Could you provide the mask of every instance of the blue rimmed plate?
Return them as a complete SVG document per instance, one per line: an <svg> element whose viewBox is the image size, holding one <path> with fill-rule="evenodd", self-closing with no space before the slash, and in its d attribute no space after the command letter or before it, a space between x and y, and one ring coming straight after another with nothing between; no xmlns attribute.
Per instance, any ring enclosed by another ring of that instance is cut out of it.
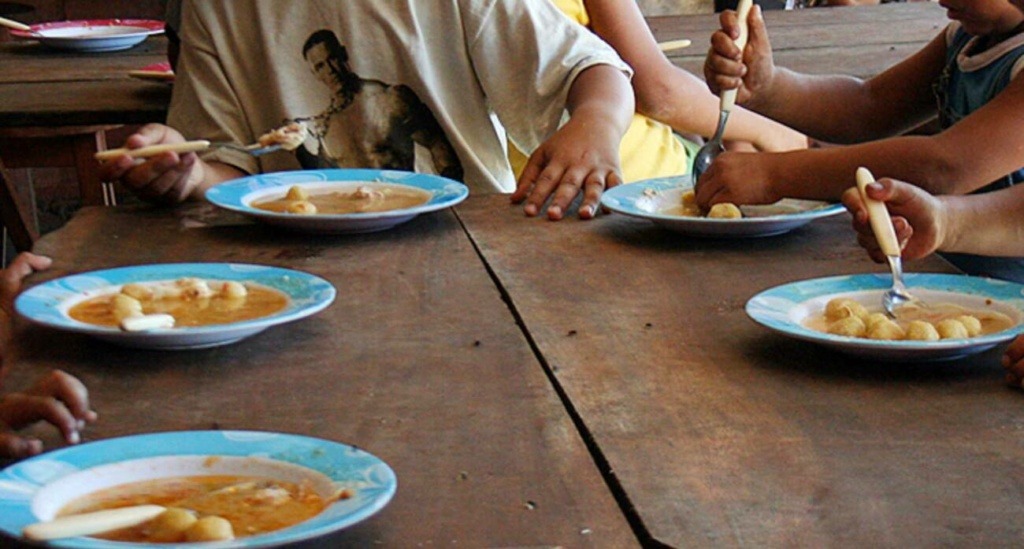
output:
<svg viewBox="0 0 1024 549"><path fill-rule="evenodd" d="M0 532L11 538L19 538L24 527L32 523L50 519L68 501L94 491L124 483L173 476L227 474L266 476L292 482L308 478L315 489L320 490L319 484L326 483L335 489L349 489L353 496L333 503L317 516L294 526L273 532L209 545L218 548L256 548L285 545L322 536L350 526L375 514L389 502L398 487L393 469L377 457L353 446L299 435L249 431L184 431L139 435L103 440L57 450L17 463L0 472ZM84 537L50 541L47 546L81 549L153 548L151 544L116 542ZM193 544L160 544L159 547L197 547Z"/></svg>
<svg viewBox="0 0 1024 549"><path fill-rule="evenodd" d="M306 317L324 309L334 300L336 292L331 282L304 272L262 265L218 263L181 263L132 266L72 275L49 281L31 288L19 295L15 302L17 312L32 322L60 330L87 334L103 340L130 347L173 350L203 348L229 344L262 331L269 327ZM142 332L124 332L115 327L106 327L81 322L68 317L67 310L80 301L103 293L119 291L121 285L137 282L171 281L185 277L193 277L211 280L250 282L281 291L289 297L289 303L283 310L265 317L227 324L161 329Z"/></svg>
<svg viewBox="0 0 1024 549"><path fill-rule="evenodd" d="M771 288L752 297L746 304L746 313L756 322L780 334L832 348L850 354L888 361L916 361L953 359L984 351L1013 338L1024 330L1024 286L1006 281L961 275L914 273L905 275L905 281L911 293L928 303L952 303L973 310L992 310L1009 316L1017 325L1004 331L965 339L948 339L936 341L884 341L834 335L807 328L804 324L812 315L821 314L829 300L838 297L848 297L863 304L870 311L881 311L881 294L891 287L891 276L887 274L868 274L841 276L800 281Z"/></svg>
<svg viewBox="0 0 1024 549"><path fill-rule="evenodd" d="M236 179L214 186L206 192L206 200L222 208L238 212L262 222L304 232L329 234L373 232L388 229L422 214L447 208L458 204L468 196L468 188L460 182L433 175L399 171L364 169L329 169L269 173ZM255 202L283 197L291 186L300 186L312 193L335 190L348 192L368 183L378 183L410 187L428 192L431 198L425 203L414 207L378 212L341 214L320 214L308 215L272 212L251 206Z"/></svg>
<svg viewBox="0 0 1024 549"><path fill-rule="evenodd" d="M739 207L745 217L737 219L721 219L685 216L667 212L681 205L683 193L692 189L691 177L687 175L646 180L614 187L603 194L602 205L613 212L649 220L657 225L673 231L693 236L730 238L761 237L785 233L817 219L838 214L846 210L841 205L818 201L787 199L768 205L744 205Z"/></svg>

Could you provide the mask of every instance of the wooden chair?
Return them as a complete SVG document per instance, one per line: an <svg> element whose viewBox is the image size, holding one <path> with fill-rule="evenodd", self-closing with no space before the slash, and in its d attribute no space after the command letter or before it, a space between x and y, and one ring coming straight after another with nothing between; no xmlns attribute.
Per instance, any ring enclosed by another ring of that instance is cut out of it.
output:
<svg viewBox="0 0 1024 549"><path fill-rule="evenodd" d="M0 218L4 231L19 252L31 250L34 243L39 237L33 218L33 210L26 205L14 187L13 181L0 160Z"/></svg>
<svg viewBox="0 0 1024 549"><path fill-rule="evenodd" d="M117 125L33 127L22 128L16 127L0 129L0 157L9 168L67 167L75 168L82 206L103 205L114 205L115 201L111 187L103 183L99 175L99 165L94 157L95 152L106 150L106 131L121 127Z"/></svg>

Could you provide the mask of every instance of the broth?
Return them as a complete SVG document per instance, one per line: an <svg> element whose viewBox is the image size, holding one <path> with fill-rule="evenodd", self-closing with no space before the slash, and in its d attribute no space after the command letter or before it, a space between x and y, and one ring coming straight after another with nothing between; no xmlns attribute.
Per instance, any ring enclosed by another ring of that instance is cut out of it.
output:
<svg viewBox="0 0 1024 549"><path fill-rule="evenodd" d="M252 203L252 207L274 212L310 215L321 214L343 214L379 212L410 208L424 204L429 201L432 195L424 190L395 185L367 184L350 191L334 191L308 192L300 186L292 186L284 197Z"/></svg>
<svg viewBox="0 0 1024 549"><path fill-rule="evenodd" d="M280 291L253 284L247 284L245 295L240 297L228 295L221 290L210 295L169 294L163 295L156 294L136 300L141 304L141 314L165 313L174 317L176 327L191 327L231 323L265 317L284 309L289 304L289 298ZM118 310L114 299L125 294L121 292L103 295L85 300L71 307L67 315L76 320L95 325L117 327L123 317ZM174 287L175 283L134 284L134 286L150 289Z"/></svg>
<svg viewBox="0 0 1024 549"><path fill-rule="evenodd" d="M897 317L893 322L905 332L909 332L910 325L915 321L937 326L944 321L955 320L965 316L974 318L978 321L979 333L969 334L970 338L999 332L1013 327L1016 323L1007 315L997 311L977 308L969 308L954 304L937 302L924 307L905 305L897 309ZM809 316L803 323L808 329L828 333L837 333L831 330L836 323L846 320L842 316L830 318L827 309L823 312ZM853 335L857 337L871 338L868 333L871 323L871 316L878 316L880 312L870 312L855 305L858 311L851 311L849 316L859 316L865 323L865 334L845 333L840 335ZM840 298L830 301L830 305L834 302L838 303L853 301ZM905 339L915 339L910 336Z"/></svg>
<svg viewBox="0 0 1024 549"><path fill-rule="evenodd" d="M130 483L98 491L72 501L60 510L57 516L64 516L136 505L151 504L187 510L199 518L210 516L221 517L231 523L235 537L244 537L272 531L294 525L317 515L332 501L322 497L308 486L259 477L219 475L176 477ZM160 539L155 523L159 518L140 525L105 533L93 537L116 541L161 543L184 541L185 531L181 532L180 538Z"/></svg>

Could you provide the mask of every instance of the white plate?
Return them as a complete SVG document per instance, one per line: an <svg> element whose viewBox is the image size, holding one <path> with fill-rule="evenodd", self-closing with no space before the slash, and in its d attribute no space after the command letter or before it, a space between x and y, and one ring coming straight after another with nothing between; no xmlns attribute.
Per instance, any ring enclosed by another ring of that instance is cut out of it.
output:
<svg viewBox="0 0 1024 549"><path fill-rule="evenodd" d="M391 468L377 457L353 446L311 437L254 431L185 431L138 435L104 440L56 450L17 463L0 472L0 535L18 539L24 527L32 523L51 519L64 504L79 496L124 483L167 477L217 474L264 476L289 481L308 479L315 490L323 495L344 488L352 490L354 496L333 503L317 516L294 526L273 532L214 544L145 544L118 542L82 537L51 541L46 546L80 549L101 549L171 547L263 548L281 546L319 537L355 524L375 514L389 502L397 489L397 480ZM5 546L4 539L0 536L0 546Z"/></svg>
<svg viewBox="0 0 1024 549"><path fill-rule="evenodd" d="M366 169L329 169L269 173L236 179L214 186L206 192L206 199L219 207L241 213L262 222L304 232L330 234L373 232L388 229L424 213L440 210L456 205L468 196L468 188L462 183L434 175L397 171ZM253 207L253 202L284 196L290 186L300 186L312 192L332 190L348 191L367 183L381 183L410 187L426 191L432 196L426 203L410 208L366 213L305 215L273 212Z"/></svg>
<svg viewBox="0 0 1024 549"><path fill-rule="evenodd" d="M18 296L15 303L17 312L32 322L60 330L87 334L106 341L129 347L170 350L197 349L228 344L253 335L270 327L309 316L327 307L335 298L335 288L326 280L303 272L269 266L219 263L185 263L132 266L85 273L52 280L29 289ZM72 319L66 314L70 307L84 299L97 294L116 290L126 283L176 280L185 277L194 277L211 280L252 282L284 292L289 298L290 304L277 313L261 318L227 324L163 329L141 332L124 332L117 328L94 325Z"/></svg>
<svg viewBox="0 0 1024 549"><path fill-rule="evenodd" d="M30 31L11 30L11 35L19 38L35 40L51 48L85 52L101 52L118 51L128 49L142 42L149 36L162 33L164 29L164 23L160 21L141 19L96 19L92 20L60 21L30 25Z"/></svg>
<svg viewBox="0 0 1024 549"><path fill-rule="evenodd" d="M675 215L662 213L666 210L682 204L682 194L692 188L691 176L687 175L646 180L614 187L603 194L602 205L612 211L626 215L647 219L662 227L677 232L694 236L735 238L771 236L787 232L820 218L838 214L846 210L840 205L817 201L786 199L771 205L741 206L744 217L737 219L721 219Z"/></svg>
<svg viewBox="0 0 1024 549"><path fill-rule="evenodd" d="M861 303L871 311L881 311L881 294L891 286L891 276L887 274L850 275L800 281L772 288L755 295L746 303L746 312L753 320L774 331L790 337L819 344L850 354L888 361L913 361L953 359L984 351L1013 338L1024 330L1024 286L1006 281L962 275L912 273L904 275L909 292L927 302L956 304L975 310L993 310L1006 314L1018 323L1013 328L996 333L970 338L933 341L884 341L834 335L807 328L803 323L810 316L821 313L831 298L848 297Z"/></svg>

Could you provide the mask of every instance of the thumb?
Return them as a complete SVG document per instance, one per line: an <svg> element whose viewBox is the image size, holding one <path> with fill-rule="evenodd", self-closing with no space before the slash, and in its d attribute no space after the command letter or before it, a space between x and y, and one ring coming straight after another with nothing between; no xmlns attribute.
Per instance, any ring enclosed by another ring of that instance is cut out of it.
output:
<svg viewBox="0 0 1024 549"><path fill-rule="evenodd" d="M747 46L755 48L759 51L766 51L770 50L770 45L768 33L762 10L760 5L755 4L749 13L747 22L748 26L748 39Z"/></svg>

